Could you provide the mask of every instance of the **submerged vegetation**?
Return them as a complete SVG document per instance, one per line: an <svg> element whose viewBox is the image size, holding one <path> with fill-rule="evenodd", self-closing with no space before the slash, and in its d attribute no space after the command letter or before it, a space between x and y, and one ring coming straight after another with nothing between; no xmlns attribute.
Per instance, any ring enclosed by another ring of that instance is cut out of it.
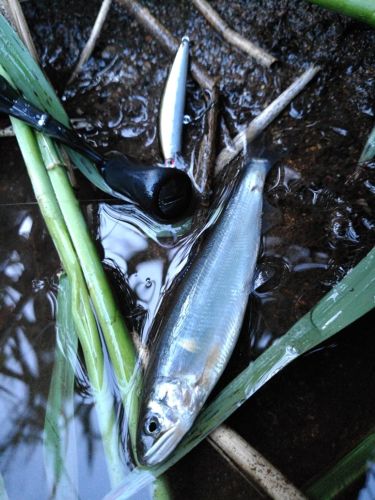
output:
<svg viewBox="0 0 375 500"><path fill-rule="evenodd" d="M136 368L136 350L110 286L91 236L70 183L60 151L53 141L39 133L35 133L18 120L12 119L12 123L42 215L61 260L65 272L60 278L57 302L56 333L56 353L45 418L44 437L44 450L49 493L51 497L58 498L70 492L73 498L79 494L75 467L74 400L74 379L79 363L79 345L81 350L96 409L109 475L113 489L107 498L128 498L151 483L206 437L285 366L339 332L374 307L375 285L375 251L373 250L339 282L306 314L288 331L236 376L200 414L192 429L175 451L162 465L152 468L132 468L129 457L123 449L124 443L120 432L116 396L120 397L122 410L126 412L125 424L129 426L130 440L134 444L140 376ZM68 126L69 120L51 86L40 69L4 18L0 16L0 55L1 73L13 83L30 101L46 110ZM325 475L306 487L305 492L309 498L332 498L341 490L337 484L352 484L365 469L365 463L371 455L375 439L370 435ZM93 164L76 152L69 150L71 160L91 182L103 191L113 194ZM169 494L164 481L156 481L153 496L166 498ZM361 161L369 161L373 156L374 131L361 157ZM7 498L5 488L0 475L0 500ZM117 393L113 393L110 380L115 379ZM356 10L354 16L361 18Z"/></svg>

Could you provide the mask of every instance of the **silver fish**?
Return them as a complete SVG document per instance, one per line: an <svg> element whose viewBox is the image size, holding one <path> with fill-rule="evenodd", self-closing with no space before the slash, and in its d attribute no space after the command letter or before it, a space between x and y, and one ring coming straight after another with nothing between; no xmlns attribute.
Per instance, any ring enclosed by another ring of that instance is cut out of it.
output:
<svg viewBox="0 0 375 500"><path fill-rule="evenodd" d="M167 80L162 100L160 112L159 130L160 140L163 156L166 161L172 161L181 150L181 141L185 101L187 73L189 53L189 38L184 36L177 52Z"/></svg>
<svg viewBox="0 0 375 500"><path fill-rule="evenodd" d="M223 371L231 355L239 334L252 285L261 236L262 202L265 178L271 164L268 160L254 159L244 169L225 208L203 244L199 254L174 292L170 315L162 319L158 334L158 341L145 373L137 440L138 460L145 465L154 465L166 459L189 429Z"/></svg>

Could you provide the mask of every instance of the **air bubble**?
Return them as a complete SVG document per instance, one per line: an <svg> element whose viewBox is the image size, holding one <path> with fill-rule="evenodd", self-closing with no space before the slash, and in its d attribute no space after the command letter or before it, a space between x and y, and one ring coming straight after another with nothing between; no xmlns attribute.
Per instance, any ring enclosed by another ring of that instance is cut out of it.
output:
<svg viewBox="0 0 375 500"><path fill-rule="evenodd" d="M293 346L287 346L285 350L286 354L289 356L293 356L293 357L298 355L298 350Z"/></svg>

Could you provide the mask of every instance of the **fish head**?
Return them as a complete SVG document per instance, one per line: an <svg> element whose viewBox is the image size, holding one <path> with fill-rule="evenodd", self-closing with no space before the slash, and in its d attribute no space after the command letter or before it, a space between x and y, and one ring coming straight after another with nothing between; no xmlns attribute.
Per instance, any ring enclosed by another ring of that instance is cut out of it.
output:
<svg viewBox="0 0 375 500"><path fill-rule="evenodd" d="M137 456L141 464L149 466L158 464L166 459L175 448L192 425L201 405L198 400L196 388L186 380L170 379L162 377L153 384L153 388L148 397L144 399L138 423L137 442Z"/></svg>

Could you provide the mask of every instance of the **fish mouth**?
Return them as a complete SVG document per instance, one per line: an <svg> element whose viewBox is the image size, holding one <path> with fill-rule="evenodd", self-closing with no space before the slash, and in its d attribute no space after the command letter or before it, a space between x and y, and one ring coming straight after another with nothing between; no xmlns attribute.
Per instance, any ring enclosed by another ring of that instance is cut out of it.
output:
<svg viewBox="0 0 375 500"><path fill-rule="evenodd" d="M142 465L151 466L156 465L164 461L175 448L181 440L189 428L180 424L176 424L178 425L173 426L164 432L155 442L150 449L146 451L141 458Z"/></svg>

